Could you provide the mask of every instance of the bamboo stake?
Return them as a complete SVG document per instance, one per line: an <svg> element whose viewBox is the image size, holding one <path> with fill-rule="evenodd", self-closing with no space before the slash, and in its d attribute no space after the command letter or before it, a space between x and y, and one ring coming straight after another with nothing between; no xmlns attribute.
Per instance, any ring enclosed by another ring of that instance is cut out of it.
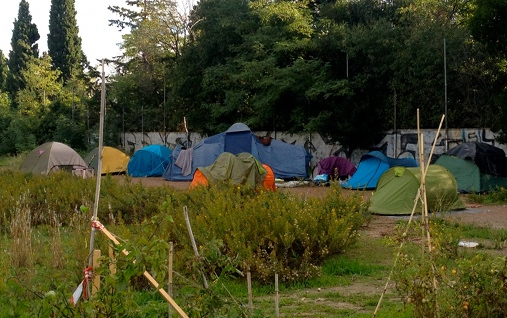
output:
<svg viewBox="0 0 507 318"><path fill-rule="evenodd" d="M196 257L199 261L200 257L195 240L190 223L189 217L188 214L187 206L183 206L184 212L184 216L186 221L187 227L191 241L192 246ZM205 275L203 271L202 273L204 289L208 289L208 283Z"/></svg>
<svg viewBox="0 0 507 318"><path fill-rule="evenodd" d="M173 288L173 243L172 241L168 244L170 245L169 249L168 268L168 293L172 298L173 294L172 290ZM168 310L168 315L170 318L171 314L171 306L169 303Z"/></svg>
<svg viewBox="0 0 507 318"><path fill-rule="evenodd" d="M424 198L422 198L423 206L426 206L426 213L422 213L422 217L428 216L425 186L425 179L427 170L428 170L442 124L444 117L442 117L437 133L435 137L426 168L424 168L424 164L420 164L421 168L421 177L424 181L419 188L416 196L411 214L405 230L404 235L407 233L413 218L417 205L417 203L424 192ZM385 295L395 268L401 254L401 251L404 245L404 242L402 242L395 257L392 268L373 314L373 318L376 317L383 299ZM420 133L419 118L419 108L417 111L418 136L422 137L418 141L418 147L420 162L424 163L423 154L424 154L423 137ZM433 284L435 296L437 292L437 284L434 264L432 264L433 280ZM430 258L432 258L431 253L431 244L429 227L428 225L426 234L428 238L429 246ZM423 242L425 234L423 228ZM435 307L439 307L437 303Z"/></svg>
<svg viewBox="0 0 507 318"><path fill-rule="evenodd" d="M186 314L179 306L163 288L159 288L160 286L158 283L149 272L145 271L144 271L143 275L171 305L177 312L180 316L184 318L189 318ZM101 226L100 230L112 241L113 241L115 245L119 245L120 243L119 242L105 227ZM122 252L124 255L128 255L129 253L127 250L123 249Z"/></svg>

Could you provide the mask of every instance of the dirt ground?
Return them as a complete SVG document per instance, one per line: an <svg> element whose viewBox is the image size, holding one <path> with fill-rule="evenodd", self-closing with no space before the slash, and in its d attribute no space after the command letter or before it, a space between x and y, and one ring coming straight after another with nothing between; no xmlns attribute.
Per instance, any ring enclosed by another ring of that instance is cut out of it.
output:
<svg viewBox="0 0 507 318"><path fill-rule="evenodd" d="M474 224L480 226L507 229L507 205L487 205L471 204L467 203L467 207L465 210L446 213L443 217L453 219L463 223ZM375 215L368 226L368 232L374 236L378 235L382 236L387 235L390 229L392 229L397 220L409 218L406 216L383 216ZM132 178L132 182L141 183L145 186L149 187L158 186L166 186L181 190L187 190L191 182L184 181L178 182L169 181L161 177L151 177L149 178ZM278 188L278 191L284 192L288 192L309 197L315 197L320 198L325 196L331 188L325 187L309 185L305 186L286 188ZM342 189L342 194L347 195L355 194L359 193L366 201L371 195L371 191L359 191ZM125 176L114 176L120 180ZM466 197L462 198L466 203Z"/></svg>

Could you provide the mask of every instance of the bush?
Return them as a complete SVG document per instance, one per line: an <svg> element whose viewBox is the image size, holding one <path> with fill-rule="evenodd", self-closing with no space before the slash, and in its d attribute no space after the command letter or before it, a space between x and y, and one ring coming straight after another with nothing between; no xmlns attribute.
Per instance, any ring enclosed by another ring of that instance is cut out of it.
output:
<svg viewBox="0 0 507 318"><path fill-rule="evenodd" d="M103 274L101 291L87 302L79 302L77 307L69 305L68 299L82 278L88 259L90 223L96 179L84 180L64 172L42 176L4 170L0 176L0 191L3 239L2 248L12 255L20 248L12 241L22 239L35 256L24 265L20 257L13 268L7 258L0 262L3 280L0 284L0 311L12 316L33 316L156 317L166 305L160 298L152 299L153 289L141 275L146 270L160 282L167 281L168 242L174 242L174 268L179 292L174 298L193 317L246 317L244 309L230 298L220 282L224 278L233 279L250 271L254 280L271 284L277 272L283 282L301 281L320 275L320 266L325 259L340 252L356 240L359 228L368 220L367 205L360 196L343 197L335 184L325 199L315 199L228 185L202 187L189 191L178 191L168 187L148 188L130 182L129 177L122 185L109 176L103 178L98 216L102 223L120 239L121 245L115 247L117 258L117 275L109 275L108 266L111 260L103 256L101 266L96 272ZM189 218L201 258L197 259L192 248L183 211L185 205L188 209ZM107 237L97 233L94 247L105 252L111 243ZM14 236L11 225L19 219L21 211L26 214L17 232L31 234ZM209 290L199 287L203 272L210 280ZM126 257L120 252L124 249L130 252Z"/></svg>
<svg viewBox="0 0 507 318"><path fill-rule="evenodd" d="M235 261L243 274L250 271L253 277L264 282L272 282L275 273L279 274L280 279L285 282L300 281L319 275L321 261L331 255L338 254L346 247L354 243L359 229L368 218L367 205L359 196L343 197L335 184L325 199L303 198L288 194L253 190L249 188L232 186L214 186L197 188L185 194L185 198L168 198L165 207L175 221L174 226L166 230L169 240L175 241L181 246L190 246L183 213L183 205L187 205L196 241L204 252L211 250L222 254ZM220 244L219 248L207 246L218 240Z"/></svg>

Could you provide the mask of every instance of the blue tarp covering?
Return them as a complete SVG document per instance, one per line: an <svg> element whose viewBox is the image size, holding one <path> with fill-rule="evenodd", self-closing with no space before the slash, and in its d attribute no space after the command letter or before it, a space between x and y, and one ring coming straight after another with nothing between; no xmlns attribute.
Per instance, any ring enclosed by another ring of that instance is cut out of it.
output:
<svg viewBox="0 0 507 318"><path fill-rule="evenodd" d="M394 158L388 157L381 152L377 151L372 151L362 156L356 171L352 177L346 182L342 184L342 187L353 189L375 189L380 176L391 167L399 166L408 167L417 167L417 164L415 160L411 158Z"/></svg>
<svg viewBox="0 0 507 318"><path fill-rule="evenodd" d="M250 153L260 162L268 165L273 171L276 178L306 178L308 175L308 166L312 155L301 145L294 145L273 139L268 146L263 145L247 125L240 123L236 123L230 127L227 131L208 137L191 149L185 149L180 145L176 146L170 157L170 163L162 176L169 181L188 181L192 180L195 170L199 167L205 167L211 165L218 157L222 152L229 152L235 155L242 152ZM181 169L184 167L178 159L180 155L190 150L191 152L191 170Z"/></svg>
<svg viewBox="0 0 507 318"><path fill-rule="evenodd" d="M172 152L168 147L161 145L149 145L135 152L129 161L127 167L127 174L133 177L161 177L169 163L169 158Z"/></svg>

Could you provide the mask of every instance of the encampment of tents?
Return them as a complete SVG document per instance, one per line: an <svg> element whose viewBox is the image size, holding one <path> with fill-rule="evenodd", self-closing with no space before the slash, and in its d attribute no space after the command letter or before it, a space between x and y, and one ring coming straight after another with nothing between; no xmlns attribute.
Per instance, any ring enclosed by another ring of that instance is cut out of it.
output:
<svg viewBox="0 0 507 318"><path fill-rule="evenodd" d="M371 213L385 215L409 215L413 212L416 197L420 186L421 178L421 170L417 167L411 167L409 168L397 166L389 169L383 174L379 180L375 191L371 197L369 210ZM466 205L460 200L457 188L457 184L453 175L445 167L435 164L429 166L426 176L425 183L428 210L431 212L444 212L455 210L464 209ZM420 200L417 200L418 204L415 208L415 213L421 214L421 209Z"/></svg>
<svg viewBox="0 0 507 318"><path fill-rule="evenodd" d="M222 152L211 166L203 167L198 167L194 175L193 181L190 185L190 189L194 188L200 185L214 184L222 182L229 182L235 185L247 185L254 188L262 186L267 190L276 190L275 181L273 173L269 166L261 164L252 154L244 152L234 155L228 152Z"/></svg>
<svg viewBox="0 0 507 318"><path fill-rule="evenodd" d="M354 175L357 169L355 165L351 161L346 158L337 156L331 156L320 160L317 165L318 169L318 174L320 175L324 174L328 175L332 179L338 179L345 180Z"/></svg>
<svg viewBox="0 0 507 318"><path fill-rule="evenodd" d="M127 169L127 175L135 177L161 177L169 164L169 158L172 152L169 148L163 145L149 145L135 152L128 162Z"/></svg>
<svg viewBox="0 0 507 318"><path fill-rule="evenodd" d="M86 171L88 167L87 165L80 155L72 148L60 142L47 142L33 149L25 158L19 169L22 171L30 172L38 174L47 174L58 171L63 170L71 172L74 171Z"/></svg>
<svg viewBox="0 0 507 318"><path fill-rule="evenodd" d="M127 171L127 167L130 157L126 154L120 150L114 147L104 146L102 151L101 164L101 174L115 174L124 173ZM87 164L89 168L93 168L96 174L98 170L98 147L88 153L84 160Z"/></svg>
<svg viewBox="0 0 507 318"><path fill-rule="evenodd" d="M310 160L312 156L302 145L294 145L273 139L265 145L259 139L250 129L248 126L242 123L236 123L226 131L206 138L195 146L187 149L180 145L176 146L171 155L170 163L163 175L165 179L173 181L191 181L197 167L205 167L211 165L222 153L227 152L231 153L235 155L244 152L251 154L260 162L269 166L274 172L276 178L286 179L291 178L306 178L308 175L308 168Z"/></svg>
<svg viewBox="0 0 507 318"><path fill-rule="evenodd" d="M361 190L364 189L374 189L377 185L377 183L382 174L390 168L398 166L407 167L417 167L417 162L412 158L394 158L388 157L380 151L371 151L371 152L364 154L361 158L356 171L350 179L342 184L344 188Z"/></svg>
<svg viewBox="0 0 507 318"><path fill-rule="evenodd" d="M458 185L458 191L465 193L470 193L474 192L481 193L496 189L498 187L507 187L507 160L505 156L505 152L500 148L481 142L470 142L461 144L449 150L438 158L435 163L443 166L449 170L454 176Z"/></svg>

